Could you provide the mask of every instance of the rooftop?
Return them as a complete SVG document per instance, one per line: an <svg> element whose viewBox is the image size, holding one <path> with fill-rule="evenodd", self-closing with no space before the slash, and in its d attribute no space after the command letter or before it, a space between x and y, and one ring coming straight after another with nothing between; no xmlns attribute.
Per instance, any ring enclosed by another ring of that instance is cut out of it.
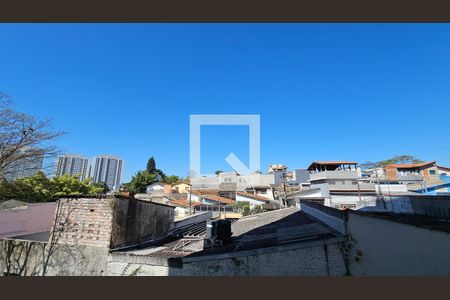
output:
<svg viewBox="0 0 450 300"><path fill-rule="evenodd" d="M267 202L269 201L269 199L265 197L258 195L248 193L244 192L236 192L236 194L249 198L256 199L254 200L259 200Z"/></svg>
<svg viewBox="0 0 450 300"><path fill-rule="evenodd" d="M442 170L449 171L450 173L450 167L448 167L437 165L437 168Z"/></svg>
<svg viewBox="0 0 450 300"><path fill-rule="evenodd" d="M231 226L232 236L230 243L224 246L203 250L203 239L206 229L206 223L197 224L193 225L192 229L187 230L188 234L181 239L168 238L162 241L140 249L132 249L125 251L115 252L116 255L135 255L160 258L197 257L214 254L221 254L265 248L289 244L318 241L332 238L341 237L341 235L325 225L319 223L297 208L293 207L247 216L233 222Z"/></svg>
<svg viewBox="0 0 450 300"><path fill-rule="evenodd" d="M336 169L338 166L343 165L356 165L357 163L358 162L348 161L313 161L310 165L307 170L312 170L316 168L318 166L325 166L332 167L331 169ZM327 168L328 171L330 168Z"/></svg>
<svg viewBox="0 0 450 300"><path fill-rule="evenodd" d="M199 195L217 195L219 192L219 190L211 189L207 189L203 190L192 190L192 194Z"/></svg>
<svg viewBox="0 0 450 300"><path fill-rule="evenodd" d="M415 168L419 168L427 166L435 165L436 161L429 161L431 162L427 162L412 164L389 164L385 167L387 168L406 169Z"/></svg>
<svg viewBox="0 0 450 300"><path fill-rule="evenodd" d="M191 206L188 199L176 199L178 200L173 200L169 201L169 204L174 206L181 207L188 207L192 206L193 207L199 205L200 205L200 203L192 201L191 202Z"/></svg>
<svg viewBox="0 0 450 300"><path fill-rule="evenodd" d="M228 205L234 204L237 202L231 199L214 195L203 195L203 199L204 198L218 202L225 204L230 204Z"/></svg>

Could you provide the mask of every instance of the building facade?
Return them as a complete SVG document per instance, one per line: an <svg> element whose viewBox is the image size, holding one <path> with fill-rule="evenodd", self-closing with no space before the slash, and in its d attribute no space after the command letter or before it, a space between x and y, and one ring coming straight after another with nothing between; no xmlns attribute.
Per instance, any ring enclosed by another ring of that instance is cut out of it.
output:
<svg viewBox="0 0 450 300"><path fill-rule="evenodd" d="M66 174L73 176L78 176L82 180L88 177L88 159L82 156L78 155L72 155L68 154L64 155L58 157L56 162L55 171L55 177L59 177Z"/></svg>
<svg viewBox="0 0 450 300"><path fill-rule="evenodd" d="M5 172L4 177L9 181L15 180L21 178L34 176L38 171L42 170L44 157L44 153L38 149L27 149L18 150L18 159L7 168Z"/></svg>
<svg viewBox="0 0 450 300"><path fill-rule="evenodd" d="M89 177L93 178L93 182L104 182L112 190L118 190L120 186L123 172L123 160L114 156L104 155L93 157L90 168Z"/></svg>

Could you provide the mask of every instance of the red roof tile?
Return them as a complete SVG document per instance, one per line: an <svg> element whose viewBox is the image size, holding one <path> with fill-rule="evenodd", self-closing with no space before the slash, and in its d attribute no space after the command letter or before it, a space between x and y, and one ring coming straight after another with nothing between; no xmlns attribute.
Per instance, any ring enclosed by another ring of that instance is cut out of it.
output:
<svg viewBox="0 0 450 300"><path fill-rule="evenodd" d="M189 201L188 199L177 199L179 200L175 200L169 201L169 204L174 206L181 207L188 207L190 206ZM199 205L201 205L201 203L196 202L192 201L191 203L192 207Z"/></svg>
<svg viewBox="0 0 450 300"><path fill-rule="evenodd" d="M214 195L203 195L203 199L204 198L218 202L226 204L234 204L237 202L231 199Z"/></svg>
<svg viewBox="0 0 450 300"><path fill-rule="evenodd" d="M390 164L385 167L387 168L415 168L422 167L435 164L437 162L435 161L429 161L431 162L426 162L414 164Z"/></svg>
<svg viewBox="0 0 450 300"><path fill-rule="evenodd" d="M245 197L263 201L268 202L269 200L268 198L258 195L256 195L244 192L237 192L237 194Z"/></svg>
<svg viewBox="0 0 450 300"><path fill-rule="evenodd" d="M192 194L201 195L217 195L219 191L220 190L192 190Z"/></svg>

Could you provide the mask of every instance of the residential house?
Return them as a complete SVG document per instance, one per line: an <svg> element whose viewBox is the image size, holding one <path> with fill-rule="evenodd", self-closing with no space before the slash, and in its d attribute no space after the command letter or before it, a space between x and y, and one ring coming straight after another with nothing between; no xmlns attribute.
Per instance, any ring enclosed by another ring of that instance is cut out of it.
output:
<svg viewBox="0 0 450 300"><path fill-rule="evenodd" d="M435 160L430 162L419 163L413 164L390 164L385 167L386 177L389 181L397 181L404 184L415 185L415 186L420 185L423 181L427 184L434 183L439 183L440 181L436 164Z"/></svg>
<svg viewBox="0 0 450 300"><path fill-rule="evenodd" d="M180 181L171 185L171 192L174 193L187 193L190 188L190 184L188 182L184 181Z"/></svg>
<svg viewBox="0 0 450 300"><path fill-rule="evenodd" d="M356 162L348 161L313 161L307 169L309 173L309 188L305 188L292 193L287 197L295 200L302 199L307 199L319 201L323 201L324 205L339 208L357 208L365 206L377 200L375 186L373 183L362 181L360 175L361 173Z"/></svg>
<svg viewBox="0 0 450 300"><path fill-rule="evenodd" d="M236 202L246 202L250 204L250 208L252 208L252 209L256 206L263 205L269 203L270 201L268 198L258 195L248 193L244 192L237 192L236 195Z"/></svg>

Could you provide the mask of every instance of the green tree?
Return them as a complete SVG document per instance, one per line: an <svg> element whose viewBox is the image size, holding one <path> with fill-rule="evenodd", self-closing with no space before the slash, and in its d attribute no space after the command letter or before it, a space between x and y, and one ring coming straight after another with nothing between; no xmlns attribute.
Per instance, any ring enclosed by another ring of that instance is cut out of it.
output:
<svg viewBox="0 0 450 300"><path fill-rule="evenodd" d="M34 176L30 177L21 178L11 182L10 199L15 198L22 201L29 202L46 202L51 200L53 196L52 187L52 183L50 179L48 179L42 171L38 171Z"/></svg>
<svg viewBox="0 0 450 300"><path fill-rule="evenodd" d="M81 181L76 176L64 175L60 177L56 177L51 179L47 178L43 172L37 172L34 176L21 178L11 182L7 182L6 180L1 180L0 183L1 200L15 199L27 202L46 202L51 201L63 196L94 196L105 193L105 187L101 184L94 184L88 179Z"/></svg>
<svg viewBox="0 0 450 300"><path fill-rule="evenodd" d="M110 189L105 182L93 182L89 184L91 185L91 186L95 188L99 188L103 194L109 193Z"/></svg>
<svg viewBox="0 0 450 300"><path fill-rule="evenodd" d="M246 216L250 214L250 203L247 201L240 201L236 203L236 205L240 210L243 216Z"/></svg>
<svg viewBox="0 0 450 300"><path fill-rule="evenodd" d="M165 173L161 170L159 169L157 169L154 171L155 172L150 174L154 174L156 177L158 182L164 182L164 181L166 177Z"/></svg>
<svg viewBox="0 0 450 300"><path fill-rule="evenodd" d="M377 168L385 168L387 165L392 164L411 164L420 163L424 162L422 160L410 155L400 155L398 156L394 156L394 157L376 162L367 162L363 164L359 165L364 169Z"/></svg>
<svg viewBox="0 0 450 300"><path fill-rule="evenodd" d="M223 171L219 170L215 171L215 174L218 175L221 173L223 173Z"/></svg>
<svg viewBox="0 0 450 300"><path fill-rule="evenodd" d="M129 191L135 193L145 193L146 191L147 186L153 183L158 182L158 177L154 174L152 174L147 171L138 171L132 178L129 184Z"/></svg>
<svg viewBox="0 0 450 300"><path fill-rule="evenodd" d="M146 171L151 174L154 174L156 170L156 163L154 158L153 156L148 160L147 164Z"/></svg>
<svg viewBox="0 0 450 300"><path fill-rule="evenodd" d="M170 176L165 177L163 181L165 183L169 184L173 184L181 180L178 176L174 175L170 175Z"/></svg>

